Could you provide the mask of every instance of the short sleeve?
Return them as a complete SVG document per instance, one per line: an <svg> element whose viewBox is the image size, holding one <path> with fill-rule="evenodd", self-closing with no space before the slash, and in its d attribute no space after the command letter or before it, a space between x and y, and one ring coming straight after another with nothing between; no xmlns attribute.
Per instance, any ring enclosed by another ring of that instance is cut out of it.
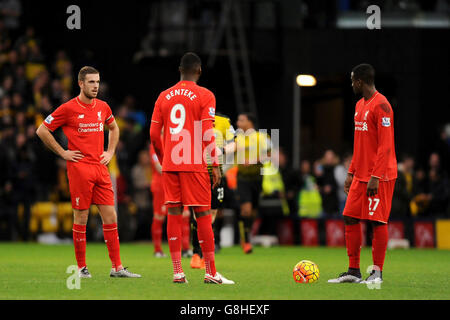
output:
<svg viewBox="0 0 450 320"><path fill-rule="evenodd" d="M210 120L214 121L215 115L216 104L216 100L214 94L210 91L208 90L204 97L203 102L202 100L203 105L201 107L202 112L201 115L201 119L202 121L206 120Z"/></svg>
<svg viewBox="0 0 450 320"><path fill-rule="evenodd" d="M54 131L58 128L65 125L67 121L68 118L67 109L65 106L66 105L62 105L59 107L51 114L45 119L43 123L50 131Z"/></svg>
<svg viewBox="0 0 450 320"><path fill-rule="evenodd" d="M107 104L105 104L106 114L105 123L109 125L110 124L114 121L114 117L111 109L109 105Z"/></svg>
<svg viewBox="0 0 450 320"><path fill-rule="evenodd" d="M231 142L235 140L236 132L233 126L232 127L231 123L226 131L226 142Z"/></svg>

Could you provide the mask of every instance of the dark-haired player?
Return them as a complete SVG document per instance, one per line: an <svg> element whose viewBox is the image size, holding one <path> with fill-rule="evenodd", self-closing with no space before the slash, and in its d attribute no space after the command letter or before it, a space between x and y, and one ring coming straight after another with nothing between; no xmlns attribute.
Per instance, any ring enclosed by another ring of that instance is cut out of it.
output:
<svg viewBox="0 0 450 320"><path fill-rule="evenodd" d="M80 95L63 104L47 117L37 130L37 134L47 147L67 161L67 171L72 205L74 213L73 238L80 278L92 278L86 266L86 225L91 204L97 204L102 220L104 237L112 264L110 277L141 277L140 275L132 273L122 266L120 255L120 247L118 234L117 217L114 205L114 192L107 166L114 154L119 138L119 130L109 105L105 102L96 98L98 93L100 78L99 72L95 68L86 66L81 69L78 76L78 83L80 87ZM51 133L61 126L68 140L68 150L64 150ZM108 150L104 152L104 127L105 123L109 130Z"/></svg>
<svg viewBox="0 0 450 320"><path fill-rule="evenodd" d="M162 163L162 173L165 203L168 209L167 226L167 234L174 273L172 282L179 283L187 282L181 263L182 213L183 206L192 207L195 213L198 229L198 236L205 261L205 283L226 284L234 284L234 282L225 278L218 273L215 266L214 237L212 228L211 209L211 183L207 169L205 153L210 153L213 164L213 188L219 183L220 177L218 158L213 131L213 125L216 104L214 94L209 90L196 84L201 74L201 60L195 53L187 53L182 57L179 69L182 78L177 84L162 92L157 99L153 112L150 133L151 141L158 157ZM161 129L164 128L164 149L160 137Z"/></svg>
<svg viewBox="0 0 450 320"><path fill-rule="evenodd" d="M257 215L257 211L259 207L259 200L262 189L262 179L261 170L271 151L271 143L268 135L260 132L256 130L256 117L251 113L243 113L238 115L237 125L238 129L236 134L235 145L235 149L236 153L235 157L238 168L237 181L237 191L240 207L239 227L240 231L240 240L243 251L246 255L252 253L253 249L250 240L250 234L253 223Z"/></svg>
<svg viewBox="0 0 450 320"><path fill-rule="evenodd" d="M394 141L394 119L392 107L384 96L376 90L374 83L375 72L372 66L365 64L361 64L352 69L351 78L354 94L363 96L356 104L354 119L355 126L354 141L354 152L345 183L344 189L348 196L343 213L345 225L345 233L347 253L349 258L349 266L348 271L340 274L338 278L329 280L330 283L341 283L345 282L382 283L382 273L388 241L388 230L387 225L390 213L394 187L397 176L397 165ZM369 220L373 227L372 254L374 266L371 273L366 280L362 281L360 269L360 251L362 243L361 220Z"/></svg>

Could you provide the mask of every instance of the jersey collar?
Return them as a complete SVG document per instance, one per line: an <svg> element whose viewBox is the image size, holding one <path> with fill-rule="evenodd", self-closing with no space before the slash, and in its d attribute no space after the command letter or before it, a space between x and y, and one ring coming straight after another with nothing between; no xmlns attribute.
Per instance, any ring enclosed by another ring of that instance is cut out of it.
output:
<svg viewBox="0 0 450 320"><path fill-rule="evenodd" d="M189 85L196 85L196 82L187 80L180 80L178 84L178 85L182 84Z"/></svg>
<svg viewBox="0 0 450 320"><path fill-rule="evenodd" d="M81 101L78 96L75 98L78 104L82 107L88 109L93 109L96 105L96 100L94 97L93 102L92 104L87 104Z"/></svg>
<svg viewBox="0 0 450 320"><path fill-rule="evenodd" d="M369 104L378 93L377 89L372 96L366 100L366 98L365 100L363 96L363 99L364 105L365 105Z"/></svg>

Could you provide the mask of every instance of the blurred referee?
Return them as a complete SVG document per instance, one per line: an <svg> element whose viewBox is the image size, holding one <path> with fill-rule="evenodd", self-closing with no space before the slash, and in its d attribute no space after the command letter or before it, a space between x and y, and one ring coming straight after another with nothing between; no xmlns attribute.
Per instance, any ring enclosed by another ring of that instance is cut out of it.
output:
<svg viewBox="0 0 450 320"><path fill-rule="evenodd" d="M256 131L256 117L250 113L243 113L238 116L236 137L235 142L235 149L236 153L235 158L238 167L237 182L237 196L240 206L240 217L239 222L240 240L244 253L248 254L252 252L252 246L249 238L252 225L257 214L257 210L259 205L259 200L262 189L262 178L261 171L263 164L270 156L270 141L268 135L260 132Z"/></svg>

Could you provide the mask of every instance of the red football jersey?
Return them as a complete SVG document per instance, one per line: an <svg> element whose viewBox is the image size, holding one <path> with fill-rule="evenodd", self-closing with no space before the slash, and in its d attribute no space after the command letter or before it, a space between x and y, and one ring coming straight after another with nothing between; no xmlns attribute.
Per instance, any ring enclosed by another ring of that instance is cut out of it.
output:
<svg viewBox="0 0 450 320"><path fill-rule="evenodd" d="M392 108L385 96L376 91L374 95L367 101L363 98L357 102L355 110L354 121L355 125L353 158L349 170L357 180L368 182L371 176L378 177L382 181L388 181L397 178L397 165L394 140L394 117Z"/></svg>
<svg viewBox="0 0 450 320"><path fill-rule="evenodd" d="M95 98L91 105L86 104L76 97L58 107L52 114L47 117L43 123L50 131L54 131L60 126L68 139L68 150L79 150L85 157L78 162L85 163L92 163L99 164L101 159L100 156L104 151L104 123L109 124L114 121L114 117L108 104L101 100Z"/></svg>
<svg viewBox="0 0 450 320"><path fill-rule="evenodd" d="M174 86L162 92L159 96L156 102L152 117L152 129L164 127L162 167L164 171L205 172L207 171L206 159L203 155L205 149L205 145L215 149L215 142L213 130L204 136L205 128L212 128L215 115L216 102L214 94L209 90L191 81L180 81Z"/></svg>

